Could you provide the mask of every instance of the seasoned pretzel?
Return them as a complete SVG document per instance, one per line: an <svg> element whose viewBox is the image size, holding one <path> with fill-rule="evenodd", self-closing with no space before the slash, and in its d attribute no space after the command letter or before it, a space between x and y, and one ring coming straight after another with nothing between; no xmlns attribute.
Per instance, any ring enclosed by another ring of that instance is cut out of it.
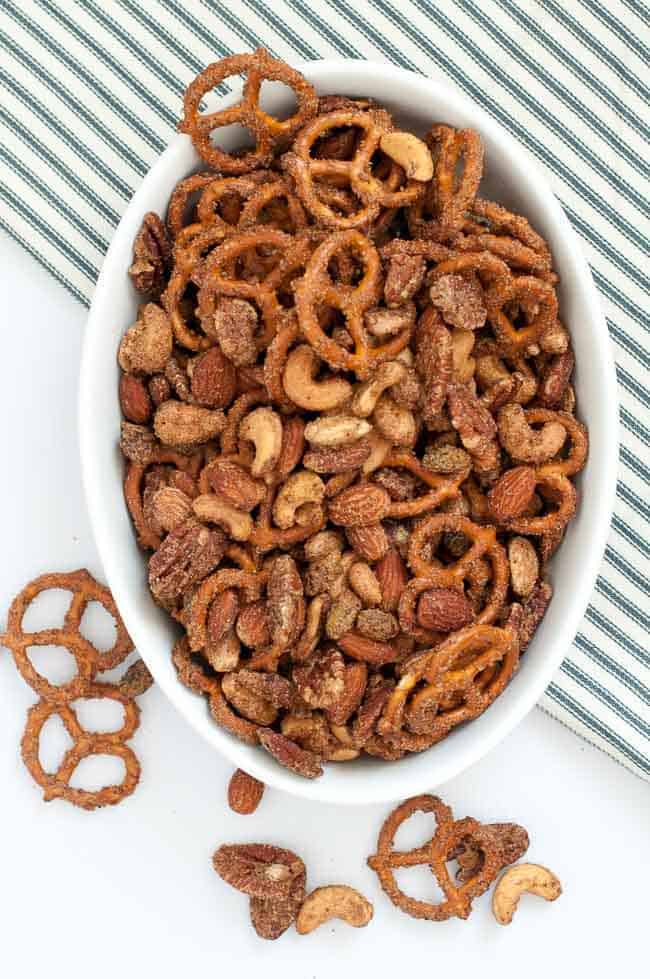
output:
<svg viewBox="0 0 650 979"><path fill-rule="evenodd" d="M459 590L479 559L487 556L492 566L491 592L488 600L476 620L477 624L486 624L494 621L503 604L509 581L509 567L505 550L496 538L495 528L491 526L481 526L464 517L449 513L440 513L424 518L413 530L408 551L408 563L416 575L416 581L426 580L429 588L450 588ZM444 532L464 534L472 543L468 550L452 564L438 567L423 557L423 551L431 539ZM413 626L416 598L422 589L420 585L408 584L400 602L400 619L403 628Z"/></svg>
<svg viewBox="0 0 650 979"><path fill-rule="evenodd" d="M159 447L154 450L147 466L129 461L124 482L124 495L136 532L138 542L142 548L156 550L160 545L162 538L149 527L144 515L142 499L142 483L147 470L153 465L171 465L191 476L196 476L201 464L201 453L195 453L189 456Z"/></svg>
<svg viewBox="0 0 650 979"><path fill-rule="evenodd" d="M139 724L139 709L134 700L124 695L114 685L87 682L78 697L110 699L120 702L124 708L125 718L122 727L117 731L98 733L88 731L80 725L76 712L69 703L42 699L29 709L21 746L22 758L32 777L42 788L44 801L62 798L89 811L104 805L115 805L134 791L140 777L140 764L133 750L124 742L133 735ZM92 791L71 787L70 781L75 770L82 760L93 755L111 755L122 758L126 770L121 783ZM40 734L46 721L54 714L59 715L74 744L67 750L55 773L47 773L40 762L39 753Z"/></svg>
<svg viewBox="0 0 650 979"><path fill-rule="evenodd" d="M123 662L134 646L126 630L111 594L108 589L97 582L84 568L74 572L44 574L26 585L13 601L9 610L6 633L0 637L0 642L11 650L16 666L26 683L40 696L55 704L65 704L76 697L84 696L90 681L94 680L99 671L111 669ZM30 632L23 631L22 622L29 606L41 593L52 589L61 589L71 592L71 599L61 628L53 628ZM51 683L36 670L27 652L30 646L51 646L65 647L75 660L78 672L71 680L61 685ZM80 633L80 624L88 604L97 601L114 620L117 638L109 650L102 652Z"/></svg>
<svg viewBox="0 0 650 979"><path fill-rule="evenodd" d="M305 213L299 200L292 192L286 181L279 176L268 171L258 171L241 177L228 177L212 181L205 188L199 200L196 210L198 220L203 226L218 222L244 230L261 225L275 227L288 233L297 233L305 228L307 223ZM223 204L231 204L233 197L238 203L237 211L229 210L228 216L236 217L236 221L228 221L217 213L217 208Z"/></svg>
<svg viewBox="0 0 650 979"><path fill-rule="evenodd" d="M451 809L435 796L423 795L406 800L391 813L382 826L377 843L377 853L368 858L368 864L376 873L383 889L393 904L412 917L435 921L442 921L454 916L464 919L470 915L473 899L486 891L502 867L498 844L490 831L472 818L453 821ZM410 897L401 890L395 878L394 870L428 864L445 896L440 903L427 902ZM402 824L416 812L434 813L436 820L436 832L428 843L409 851L395 851L394 838ZM483 855L483 861L472 876L461 884L452 882L446 863L459 845L469 839Z"/></svg>
<svg viewBox="0 0 650 979"><path fill-rule="evenodd" d="M223 173L242 174L269 164L276 144L291 137L317 111L317 98L313 88L302 75L284 63L274 59L261 47L252 54L233 55L210 65L196 77L186 91L184 101L184 117L179 126L179 130L188 134L201 158ZM298 103L298 111L286 120L278 120L263 111L259 103L262 80L279 81L294 90ZM247 74L240 103L216 112L202 114L199 107L203 97L227 78L242 73ZM255 136L256 145L254 150L235 156L221 150L211 142L211 135L216 129L238 122Z"/></svg>
<svg viewBox="0 0 650 979"><path fill-rule="evenodd" d="M236 233L212 251L205 263L198 299L198 310L201 321L207 325L214 317L216 302L219 297L224 296L252 301L262 313L263 328L255 338L255 344L258 350L266 349L275 335L284 313L276 294L278 282L277 269L284 252L288 251L293 243L292 238L279 230L271 228L260 228ZM260 279L249 281L237 273L237 261L260 248L271 251L274 258L274 266L269 272L264 268L257 269Z"/></svg>
<svg viewBox="0 0 650 979"><path fill-rule="evenodd" d="M481 233L487 231L494 235L502 235L506 234L520 241L522 245L550 261L550 253L547 243L532 227L526 218L508 210L502 206L492 201L477 197L472 203L470 210L470 220L477 217L481 223L473 226L471 230Z"/></svg>
<svg viewBox="0 0 650 979"><path fill-rule="evenodd" d="M321 224L338 229L359 228L376 220L382 207L392 208L404 206L415 201L423 192L423 183L407 179L404 188L397 187L397 181L402 179L394 165L387 168L388 178L383 182L372 172L371 161L378 150L381 138L388 130L389 120L379 117L376 113L339 111L317 117L300 132L294 143L293 152L285 156L283 164L296 182L297 191L304 205ZM329 131L349 127L362 133L350 160L317 157L313 155L314 148ZM350 214L338 212L322 197L322 181L344 181L363 205Z"/></svg>
<svg viewBox="0 0 650 979"><path fill-rule="evenodd" d="M230 229L226 223L220 220L207 225L199 224L190 225L179 232L174 250L174 267L166 289L162 296L163 305L169 316L176 342L187 349L197 352L205 350L214 345L214 340L199 332L187 324L187 314L184 308L184 299L188 285L192 282L196 282L197 268L202 265L207 253L226 238Z"/></svg>
<svg viewBox="0 0 650 979"><path fill-rule="evenodd" d="M259 599L269 575L265 571L251 572L234 569L221 569L204 579L192 594L185 616L185 622L190 649L194 651L202 649L207 642L207 621L210 605L216 596L229 589L241 589L244 593L247 603Z"/></svg>
<svg viewBox="0 0 650 979"><path fill-rule="evenodd" d="M167 211L167 227L172 240L176 237L187 224L193 223L193 215L188 213L189 203L192 195L203 190L211 183L218 179L218 175L214 172L204 172L193 174L181 180L174 189L170 198Z"/></svg>
<svg viewBox="0 0 650 979"><path fill-rule="evenodd" d="M577 493L573 484L568 477L575 475L584 467L588 453L588 437L586 429L574 416L567 412L535 408L524 411L528 424L545 424L549 422L558 422L563 425L572 443L567 457L553 459L535 468L536 489L558 504L557 510L538 516L523 516L507 521L508 529L520 534L561 536L566 525L574 515L577 505Z"/></svg>
<svg viewBox="0 0 650 979"><path fill-rule="evenodd" d="M440 475L422 465L413 452L395 450L388 453L382 463L382 468L400 468L406 470L415 476L429 488L428 492L409 500L391 502L385 516L389 519L402 519L425 514L436 508L445 500L456 498L460 493L460 486L470 472L466 469L456 474Z"/></svg>
<svg viewBox="0 0 650 979"><path fill-rule="evenodd" d="M494 282L488 291L486 302L488 309L488 317L497 339L506 353L511 356L539 351L539 344L545 334L552 330L557 320L558 302L555 291L551 284L533 276L512 276ZM522 299L533 301L537 311L529 324L518 328L512 321L504 310L505 305Z"/></svg>
<svg viewBox="0 0 650 979"><path fill-rule="evenodd" d="M244 205L265 183L277 180L277 175L268 170L260 170L240 176L213 177L202 189L196 207L196 221L203 226L218 222L235 228L239 223Z"/></svg>
<svg viewBox="0 0 650 979"><path fill-rule="evenodd" d="M414 238L428 238L438 241L453 240L463 223L466 211L474 200L483 173L483 146L479 135L471 129L456 130L446 125L435 125L425 138L427 144L437 156L434 163L434 176L425 197L411 206L407 211L410 231ZM463 163L462 175L458 176L457 170L461 159ZM426 218L427 213L431 215L431 219Z"/></svg>
<svg viewBox="0 0 650 979"><path fill-rule="evenodd" d="M300 327L305 337L319 356L334 368L352 370L363 379L379 364L394 357L407 345L410 335L410 327L405 328L384 344L374 346L370 344L363 322L363 313L378 301L381 280L379 254L368 239L357 230L334 232L317 248L309 261L305 273L296 290L296 304ZM363 277L357 285L334 284L328 271L328 265L332 258L347 249L352 249L362 261L364 268ZM347 351L325 333L318 320L317 309L319 305L330 306L341 311L346 321L346 327L355 344L354 352Z"/></svg>
<svg viewBox="0 0 650 979"><path fill-rule="evenodd" d="M410 751L421 750L442 739L456 726L482 714L503 690L516 670L519 658L518 638L512 630L476 624L459 631L434 648L417 655L405 669L385 707L378 725L378 731L385 738ZM402 730L405 724L411 731Z"/></svg>
<svg viewBox="0 0 650 979"><path fill-rule="evenodd" d="M179 678L186 687L196 693L209 695L220 690L219 679L207 662L198 654L192 652L186 634L177 640L172 651L172 661L176 669Z"/></svg>

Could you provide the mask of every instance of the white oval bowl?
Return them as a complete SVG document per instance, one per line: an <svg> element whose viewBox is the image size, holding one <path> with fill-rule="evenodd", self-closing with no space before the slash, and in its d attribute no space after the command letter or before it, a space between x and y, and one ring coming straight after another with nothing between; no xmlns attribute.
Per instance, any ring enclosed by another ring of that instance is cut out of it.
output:
<svg viewBox="0 0 650 979"><path fill-rule="evenodd" d="M127 277L134 239L144 214L151 209L164 215L171 190L180 178L200 166L188 136L176 136L147 175L122 217L103 264L89 315L80 378L79 424L83 481L94 534L108 582L130 634L160 687L195 729L236 767L241 767L265 783L307 798L342 804L364 804L397 799L435 788L474 763L510 732L539 699L571 645L593 589L606 540L614 499L617 459L617 396L614 368L605 320L585 257L563 211L535 164L516 142L480 108L440 82L384 64L355 61L319 61L297 65L321 93L340 93L373 97L390 108L401 125L423 134L434 119L478 130L486 148L486 172L480 192L527 216L549 243L561 281L559 288L561 316L570 329L576 356L575 384L580 417L589 425L591 443L589 461L579 479L581 506L550 569L556 595L510 686L482 716L452 732L444 741L425 752L389 764L372 758L326 766L323 777L312 782L283 769L263 750L240 742L212 721L205 699L190 692L178 680L169 655L178 627L153 601L147 588L147 560L137 546L122 492L123 464L118 447L119 424L117 347L124 330L133 322L139 301Z"/></svg>

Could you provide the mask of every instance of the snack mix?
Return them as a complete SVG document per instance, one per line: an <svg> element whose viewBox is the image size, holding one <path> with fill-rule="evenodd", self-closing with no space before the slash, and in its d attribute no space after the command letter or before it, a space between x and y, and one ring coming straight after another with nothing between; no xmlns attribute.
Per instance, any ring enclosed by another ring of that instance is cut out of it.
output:
<svg viewBox="0 0 650 979"><path fill-rule="evenodd" d="M144 302L119 347L125 494L139 543L149 553L150 592L184 629L171 654L181 682L206 698L215 722L305 778L320 776L323 761L349 761L364 753L390 761L428 748L487 709L508 684L552 597L544 571L577 507L573 478L587 461L587 432L575 415L570 336L558 316L557 277L548 246L525 218L479 196L484 151L479 134L435 122L423 139L401 130L389 111L370 99L318 94L301 74L261 50L213 63L188 86L180 129L191 138L204 168L179 180L164 218L148 213L135 240L131 279ZM449 913L462 914L500 866L499 845L484 837L485 859L477 881L449 898ZM279 121L260 108L262 81L282 81L298 100L294 115ZM240 103L217 112L202 112L203 98L226 77L246 76ZM230 153L214 144L212 134L236 122L251 134L253 146ZM231 793L234 805L252 812L262 794L240 776ZM407 906L391 883L390 860L381 848L373 863L393 901ZM289 915L305 882L298 871L282 891ZM459 843L444 817L439 832Z"/></svg>

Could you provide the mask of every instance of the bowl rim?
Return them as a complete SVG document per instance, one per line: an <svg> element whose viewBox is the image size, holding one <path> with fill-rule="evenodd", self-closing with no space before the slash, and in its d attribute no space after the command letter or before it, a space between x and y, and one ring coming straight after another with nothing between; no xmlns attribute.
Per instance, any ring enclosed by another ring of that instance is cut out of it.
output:
<svg viewBox="0 0 650 979"><path fill-rule="evenodd" d="M356 805L391 801L446 782L482 758L511 731L537 703L563 659L574 638L592 592L606 544L615 497L618 453L618 397L614 361L605 318L591 272L579 241L548 182L526 150L477 104L439 80L388 64L360 59L321 59L292 65L317 84L325 76L340 73L342 90L354 91L354 83L375 75L411 85L425 97L433 95L472 119L473 127L501 144L518 171L524 169L552 224L570 244L581 299L589 310L589 320L601 326L594 333L594 361L600 368L603 401L612 408L604 415L603 454L617 463L608 466L603 459L593 479L601 491L590 504L591 534L572 604L543 662L537 666L536 677L518 697L512 696L479 740L464 741L450 759L439 761L433 779L424 765L413 771L410 779L362 779L364 790L355 792L348 780L345 791L325 779L305 780L277 765L269 766L266 754L238 741L214 724L210 736L181 701L184 690L176 677L161 676L147 658L146 630L131 599L111 531L110 508L102 505L99 465L94 452L93 397L93 370L101 320L117 272L123 274L125 269L115 266L115 254L122 249L126 223L131 225L133 214L145 212L140 202L168 158L189 136L174 135L131 199L112 237L95 289L87 321L79 377L78 406L79 441L83 488L93 534L107 581L136 647L150 667L157 683L181 715L230 762L275 787L301 797L328 803ZM232 96L221 101L226 106Z"/></svg>

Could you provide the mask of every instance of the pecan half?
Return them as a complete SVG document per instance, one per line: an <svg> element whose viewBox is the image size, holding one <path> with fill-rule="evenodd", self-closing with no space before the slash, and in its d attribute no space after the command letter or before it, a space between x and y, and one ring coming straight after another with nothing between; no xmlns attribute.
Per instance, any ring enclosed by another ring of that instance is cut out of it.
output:
<svg viewBox="0 0 650 979"><path fill-rule="evenodd" d="M268 729L263 729L258 732L259 740L262 746L284 767L303 777L310 778L318 778L324 773L317 756L311 752L304 749L283 735Z"/></svg>
<svg viewBox="0 0 650 979"><path fill-rule="evenodd" d="M226 537L220 529L209 529L191 518L171 531L158 549L152 556L149 563L149 585L155 599L162 605L169 608L175 605L185 592L208 575L218 564L226 550Z"/></svg>
<svg viewBox="0 0 650 979"><path fill-rule="evenodd" d="M277 899L282 900L289 896L294 881L305 874L305 867L303 861L291 851L267 844L252 843L223 845L213 854L212 863L217 874L229 885L249 896L268 901Z"/></svg>
<svg viewBox="0 0 650 979"><path fill-rule="evenodd" d="M171 244L164 224L156 212L147 212L144 217L133 244L133 262L129 269L129 275L135 289L142 294L158 299L164 289L165 282L171 259Z"/></svg>

